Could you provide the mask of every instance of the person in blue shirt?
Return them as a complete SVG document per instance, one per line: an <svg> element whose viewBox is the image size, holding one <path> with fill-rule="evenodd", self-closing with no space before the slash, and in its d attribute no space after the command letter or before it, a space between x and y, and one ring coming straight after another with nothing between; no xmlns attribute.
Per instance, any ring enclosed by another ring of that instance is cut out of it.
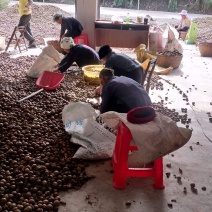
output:
<svg viewBox="0 0 212 212"><path fill-rule="evenodd" d="M71 37L65 37L61 40L60 44L61 48L63 48L66 53L67 53L60 63L58 64L58 68L54 71L65 72L74 62L80 67L82 67L88 65L93 65L100 64L100 60L98 55L96 51L90 47L83 44L78 44L76 45Z"/></svg>
<svg viewBox="0 0 212 212"><path fill-rule="evenodd" d="M100 58L103 62L104 63L106 68L110 68L114 70L114 75L117 76L123 76L128 77L138 82L139 83L141 83L144 76L144 72L142 66L141 68L141 64L137 61L126 55L122 53L117 53L113 52L109 45L105 45L101 47L100 48L98 53Z"/></svg>
<svg viewBox="0 0 212 212"><path fill-rule="evenodd" d="M121 113L127 113L131 110L137 107L149 106L153 105L152 104L151 100L148 94L144 89L141 84L130 78L123 76L117 77L119 76L114 76L114 70L107 68L105 68L100 71L99 77L102 88L102 92L101 95L102 101L100 107L100 113L104 113L110 111L115 111Z"/></svg>

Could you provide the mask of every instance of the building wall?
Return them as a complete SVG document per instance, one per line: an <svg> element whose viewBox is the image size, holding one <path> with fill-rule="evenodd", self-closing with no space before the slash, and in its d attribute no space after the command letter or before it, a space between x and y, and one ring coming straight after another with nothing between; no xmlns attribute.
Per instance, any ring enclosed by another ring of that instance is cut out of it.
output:
<svg viewBox="0 0 212 212"><path fill-rule="evenodd" d="M88 34L89 44L93 49L94 47L94 38L95 40L94 33L94 23L99 17L99 13L100 9L99 4L99 0L76 0L75 6L76 5L75 17L80 21L84 28L83 34L84 33Z"/></svg>

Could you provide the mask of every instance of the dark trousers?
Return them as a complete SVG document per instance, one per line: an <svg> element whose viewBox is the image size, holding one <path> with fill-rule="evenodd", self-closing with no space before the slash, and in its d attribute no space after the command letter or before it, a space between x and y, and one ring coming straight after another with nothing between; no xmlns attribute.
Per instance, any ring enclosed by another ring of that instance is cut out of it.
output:
<svg viewBox="0 0 212 212"><path fill-rule="evenodd" d="M178 32L183 31L185 32L188 31L189 27L187 26L182 27L179 29L177 29L179 27L177 26L174 27L178 30Z"/></svg>
<svg viewBox="0 0 212 212"><path fill-rule="evenodd" d="M26 32L25 30L24 37L30 42L31 42L35 40L33 37L30 27L31 14L27 15L22 15L20 18L18 26L25 26L26 28Z"/></svg>

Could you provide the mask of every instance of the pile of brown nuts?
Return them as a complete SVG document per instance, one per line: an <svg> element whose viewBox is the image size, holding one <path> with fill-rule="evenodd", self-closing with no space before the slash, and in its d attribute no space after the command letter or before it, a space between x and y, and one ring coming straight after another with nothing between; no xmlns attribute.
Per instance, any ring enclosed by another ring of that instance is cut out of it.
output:
<svg viewBox="0 0 212 212"><path fill-rule="evenodd" d="M32 6L32 10L31 29L32 33L35 38L37 44L44 44L44 42L43 38L50 37L54 37L59 39L60 31L60 25L57 24L53 22L53 18L52 17L54 13L60 12L65 16L70 16L70 14L66 12L61 10L57 7L50 5L41 5L33 4ZM14 27L18 25L19 19L20 17L18 13L18 4L16 4L0 12L0 35L5 37L9 39L9 38L12 34ZM9 20L10 24L6 24Z"/></svg>
<svg viewBox="0 0 212 212"><path fill-rule="evenodd" d="M182 56L182 55L179 51L175 50L173 51L168 51L158 52L158 55L171 56Z"/></svg>
<svg viewBox="0 0 212 212"><path fill-rule="evenodd" d="M64 80L59 88L53 91L44 91L33 97L20 103L16 101L39 89L35 86L35 80L26 76L25 72L32 64L36 57L20 57L16 59L11 59L5 52L0 55L0 61L4 61L1 66L0 77L1 84L0 95L1 100L0 109L0 134L1 138L0 145L0 211L58 211L58 208L61 203L58 192L62 190L73 189L79 189L90 177L86 175L85 169L88 164L82 160L72 158L78 147L70 142L71 136L65 132L62 120L62 109L70 100L75 101L85 101L87 92L91 89L84 85L81 74L67 74Z"/></svg>

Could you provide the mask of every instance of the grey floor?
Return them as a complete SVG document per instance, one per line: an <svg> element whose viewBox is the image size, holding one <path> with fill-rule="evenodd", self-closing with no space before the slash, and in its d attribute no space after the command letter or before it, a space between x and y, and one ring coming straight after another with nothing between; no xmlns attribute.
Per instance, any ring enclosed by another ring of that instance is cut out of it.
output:
<svg viewBox="0 0 212 212"><path fill-rule="evenodd" d="M167 107L171 109L175 108L179 113L183 107L188 109L188 115L193 122L189 125L193 130L192 136L189 142L184 146L178 150L164 157L164 178L165 190L154 190L152 186L154 180L150 179L132 178L127 180L128 184L124 190L117 190L112 187L112 177L110 161L92 162L87 170L88 173L97 177L89 181L79 191L70 191L66 193L61 193L62 201L66 202L66 205L59 208L61 212L117 212L152 212L173 211L188 212L192 211L197 212L212 212L212 167L211 163L212 159L211 153L212 149L212 123L209 122L208 112L212 113L212 84L212 58L201 57L198 48L194 45L187 45L181 41L184 50L182 63L179 68L162 77L173 83L188 95L189 105L186 104L177 90L163 80L161 80L164 85L164 91L154 90L150 90L150 95L153 101L159 101L168 95ZM192 193L190 183L194 183L198 193ZM178 182L174 175L182 177L182 182ZM139 161L139 154L130 156ZM166 172L171 174L169 178L166 177ZM165 165L171 163L171 169ZM184 194L184 186L187 190L187 194ZM183 171L182 176L179 172L179 168ZM195 106L192 106L192 102L195 102ZM169 207L168 204L172 204L172 208ZM127 207L127 202L131 203ZM196 145L198 141L200 145ZM203 187L206 187L205 192Z"/></svg>

